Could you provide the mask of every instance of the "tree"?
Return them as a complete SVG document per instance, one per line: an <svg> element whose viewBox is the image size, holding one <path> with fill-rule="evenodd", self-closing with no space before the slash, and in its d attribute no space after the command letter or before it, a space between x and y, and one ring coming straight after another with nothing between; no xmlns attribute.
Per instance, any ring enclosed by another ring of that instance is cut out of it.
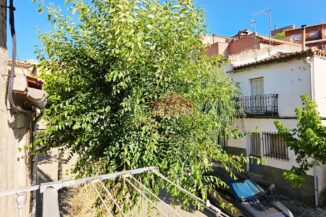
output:
<svg viewBox="0 0 326 217"><path fill-rule="evenodd" d="M54 30L40 36L44 47L38 51L43 76L46 82L46 90L48 94L48 105L45 111L45 118L48 125L39 142L39 151L45 151L58 146L70 152L78 154L78 160L74 169L81 177L149 166L157 166L163 174L173 181L178 183L191 192L196 193L199 189L204 198L217 185L224 185L219 179L203 175L211 169L212 163L218 161L228 169L234 167L240 170L245 158L238 156L229 156L216 144L218 133L223 132L232 132L231 124L235 113L235 107L233 99L236 89L220 70L221 57L210 58L204 55L205 48L201 40L201 36L204 30L202 12L197 10L190 0L161 2L157 0L93 0L91 5L81 1L69 1L74 5L66 13L53 6L49 8L49 19L54 25ZM137 194L118 180L108 183L119 201L129 208L137 199ZM138 177L147 186L157 193L164 182L151 175L143 175ZM172 197L185 205L189 204L189 198L171 186L167 185ZM124 198L126 191L131 195L129 199ZM208 178L212 183L204 184Z"/></svg>
<svg viewBox="0 0 326 217"><path fill-rule="evenodd" d="M281 31L283 32L280 32L275 35L274 36L275 39L284 40L285 38L285 31Z"/></svg>
<svg viewBox="0 0 326 217"><path fill-rule="evenodd" d="M304 95L301 97L303 104L303 108L299 107L295 110L297 119L298 121L297 128L289 130L279 121L275 121L275 124L280 134L284 139L286 143L290 149L294 150L296 157L296 161L298 164L298 166L294 166L290 171L283 174L284 178L296 186L300 186L303 182L306 171L315 166L321 165L326 163L326 127L322 123L319 112L318 111L316 102L310 100L309 95Z"/></svg>

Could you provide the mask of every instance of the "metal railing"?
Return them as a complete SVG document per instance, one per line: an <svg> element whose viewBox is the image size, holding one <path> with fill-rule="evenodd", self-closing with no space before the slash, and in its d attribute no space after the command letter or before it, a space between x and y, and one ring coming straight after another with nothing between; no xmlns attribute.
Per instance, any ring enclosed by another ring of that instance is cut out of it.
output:
<svg viewBox="0 0 326 217"><path fill-rule="evenodd" d="M246 115L251 116L277 116L278 114L278 94L266 94L264 95L248 96L238 97L236 98L237 104L237 108L240 112L244 112Z"/></svg>
<svg viewBox="0 0 326 217"><path fill-rule="evenodd" d="M255 157L261 156L261 142L260 133L252 133L250 136L250 149L251 147L250 154L253 156L257 156Z"/></svg>
<svg viewBox="0 0 326 217"><path fill-rule="evenodd" d="M26 194L40 189L40 191L43 195L43 210L42 217L59 217L60 215L59 211L58 190L59 190L65 187L70 187L78 185L87 183L91 183L98 194L109 215L110 210L101 196L100 193L94 185L94 181L98 181L104 188L106 188L101 181L115 179L119 177L123 177L128 183L135 187L136 190L144 197L150 200L147 196L148 195L129 181L132 180L136 181L137 185L144 189L145 187L138 181L132 176L134 175L146 172L151 172L166 181L173 185L181 191L186 194L193 199L203 204L206 209L215 214L216 217L230 217L224 213L218 208L213 205L208 201L204 201L200 198L184 189L180 186L176 184L171 181L166 177L160 173L157 167L146 167L139 169L124 171L85 178L73 180L59 181L44 183L37 185L24 188L17 189L4 191L0 192L0 197L5 196L16 195L16 201L17 205L18 217L24 217L24 208L26 201ZM114 202L114 200L110 192L108 189L105 189L108 194ZM165 213L162 213L166 216L170 216ZM124 217L125 216L122 210L121 211ZM150 191L147 188L146 191ZM158 211L162 212L162 210L158 210Z"/></svg>

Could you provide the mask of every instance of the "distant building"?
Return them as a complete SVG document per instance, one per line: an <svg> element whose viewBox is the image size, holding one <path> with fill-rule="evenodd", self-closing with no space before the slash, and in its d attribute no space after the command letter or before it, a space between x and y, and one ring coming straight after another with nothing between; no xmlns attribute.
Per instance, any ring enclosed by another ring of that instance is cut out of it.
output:
<svg viewBox="0 0 326 217"><path fill-rule="evenodd" d="M279 33L285 32L286 31L295 29L295 26L294 25L291 25L287 26L275 29L271 31L271 36L273 37Z"/></svg>
<svg viewBox="0 0 326 217"><path fill-rule="evenodd" d="M320 24L312 25L293 29L291 30L286 30L285 33L285 39L286 41L300 44L305 43L303 44L307 47L315 47L322 50L326 50L326 23L322 23ZM304 33L304 38L303 36Z"/></svg>
<svg viewBox="0 0 326 217"><path fill-rule="evenodd" d="M209 56L220 55L229 56L238 54L245 51L253 49L258 50L265 48L273 47L283 45L288 45L294 47L301 47L298 44L286 41L274 39L269 39L269 37L261 36L256 33L257 32L252 32L247 29L243 29L245 30L240 30L237 34L231 37L218 36L212 35L207 35L203 36L203 40L208 46L206 53Z"/></svg>

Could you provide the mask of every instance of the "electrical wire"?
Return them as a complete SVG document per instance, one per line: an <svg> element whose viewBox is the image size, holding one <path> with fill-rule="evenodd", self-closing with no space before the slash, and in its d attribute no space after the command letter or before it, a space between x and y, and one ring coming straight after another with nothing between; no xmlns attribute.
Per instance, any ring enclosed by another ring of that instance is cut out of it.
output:
<svg viewBox="0 0 326 217"><path fill-rule="evenodd" d="M174 209L164 201L157 196L150 190L144 185L135 178L136 177L130 176L130 178L131 178L140 186L153 196L159 201L163 203L167 208L173 212L176 216L181 217L183 217L174 210L176 209Z"/></svg>

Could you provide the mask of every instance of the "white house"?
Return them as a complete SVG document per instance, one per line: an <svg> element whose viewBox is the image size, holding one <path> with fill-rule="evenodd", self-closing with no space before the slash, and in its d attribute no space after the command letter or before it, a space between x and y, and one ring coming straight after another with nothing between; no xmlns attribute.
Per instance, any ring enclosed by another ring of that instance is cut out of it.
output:
<svg viewBox="0 0 326 217"><path fill-rule="evenodd" d="M295 128L297 124L295 113L295 108L302 105L300 96L307 93L311 98L317 102L319 111L326 125L326 54L324 51L308 49L309 50L293 50L286 52L286 50L275 49L266 52L260 51L250 51L234 56L230 56L231 64L225 68L226 72L238 86L241 93L238 99L238 108L243 110L246 114L245 118L236 119L235 126L239 129L246 132L250 131L255 132L242 139L238 140L230 139L227 145L230 152L256 156L263 160L263 165L258 165L253 162L249 164L247 168L250 174L258 174L254 177L263 179L275 183L277 188L288 195L303 200L308 203L323 205L326 203L326 166L318 167L308 171L304 185L298 189L291 186L283 180L282 176L283 170L289 170L296 164L294 151L289 150L282 138L277 134L277 130L274 124L274 120L279 120L288 128ZM258 56L256 52L261 52Z"/></svg>

